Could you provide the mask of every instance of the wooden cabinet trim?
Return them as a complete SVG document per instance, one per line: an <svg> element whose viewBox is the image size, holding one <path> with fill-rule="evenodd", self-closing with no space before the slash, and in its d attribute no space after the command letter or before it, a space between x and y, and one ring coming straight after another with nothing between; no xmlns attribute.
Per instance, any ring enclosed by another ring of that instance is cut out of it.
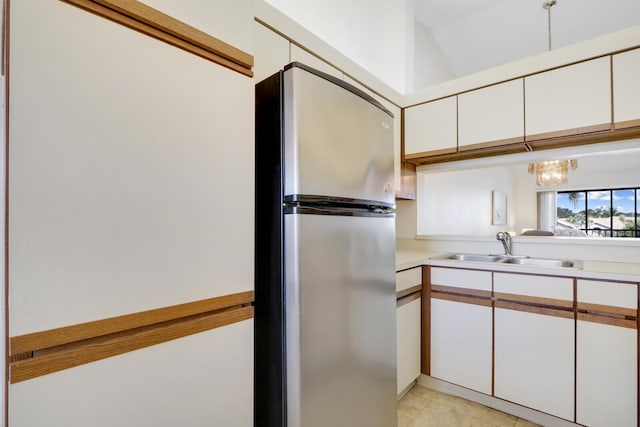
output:
<svg viewBox="0 0 640 427"><path fill-rule="evenodd" d="M499 140L490 141L472 144L458 146L458 151L461 152L479 149L492 148L496 148L502 146L517 144L523 144L525 139L522 135L521 137L516 137ZM522 149L522 145L517 148Z"/></svg>
<svg viewBox="0 0 640 427"><path fill-rule="evenodd" d="M635 319L637 315L637 311L636 309L620 307L605 305L589 303L577 302L577 310L585 313L589 312L596 315L607 315L614 316L631 317Z"/></svg>
<svg viewBox="0 0 640 427"><path fill-rule="evenodd" d="M87 11L174 46L252 78L253 56L189 25L142 3L135 0L60 0Z"/></svg>
<svg viewBox="0 0 640 427"><path fill-rule="evenodd" d="M638 323L636 318L630 319L622 317L614 317L602 315L594 314L590 313L578 312L577 317L578 320L601 324L628 328L633 329L637 329L637 323Z"/></svg>
<svg viewBox="0 0 640 427"><path fill-rule="evenodd" d="M439 293L446 293L450 294L470 296L484 298L491 298L491 291L472 289L465 288L452 286L434 285L432 283L431 288L432 293L438 292Z"/></svg>
<svg viewBox="0 0 640 427"><path fill-rule="evenodd" d="M200 314L186 318L106 336L34 352L30 358L9 363L9 380L12 384L95 361L169 341L234 323L253 318L253 306L243 306L235 308L222 310L211 313Z"/></svg>
<svg viewBox="0 0 640 427"><path fill-rule="evenodd" d="M431 293L431 298L436 299L446 300L454 302L483 306L488 307L492 307L492 300L489 298L482 298L478 297L459 294L436 292L435 291Z"/></svg>
<svg viewBox="0 0 640 427"><path fill-rule="evenodd" d="M431 349L431 331L430 327L431 311L431 271L429 266L422 266L422 281L423 285L422 289L421 332L421 372L426 375L430 375L430 363Z"/></svg>
<svg viewBox="0 0 640 427"><path fill-rule="evenodd" d="M403 290L396 293L396 299L398 300L408 296L415 293L420 293L422 290L422 284L420 284Z"/></svg>
<svg viewBox="0 0 640 427"><path fill-rule="evenodd" d="M612 123L604 123L602 124L594 125L577 128L567 129L551 132L544 133L531 135L525 135L525 141L528 142L570 136L575 135L579 135L598 132L608 131L612 130Z"/></svg>
<svg viewBox="0 0 640 427"><path fill-rule="evenodd" d="M494 297L499 301L545 306L553 308L573 309L574 305L573 300L566 300L551 298L540 297L506 293L498 292L494 292Z"/></svg>
<svg viewBox="0 0 640 427"><path fill-rule="evenodd" d="M457 152L457 148L448 148L444 149L434 150L430 151L417 153L407 154L404 155L404 159L407 161L424 157L435 156L447 154L452 154Z"/></svg>
<svg viewBox="0 0 640 427"><path fill-rule="evenodd" d="M545 306L534 305L508 301L499 300L495 302L495 308L499 308L517 311L550 316L571 319L575 319L575 314L573 309L569 310L566 310Z"/></svg>
<svg viewBox="0 0 640 427"><path fill-rule="evenodd" d="M640 127L640 119L635 119L633 120L614 122L614 129L625 129L637 127Z"/></svg>
<svg viewBox="0 0 640 427"><path fill-rule="evenodd" d="M402 307L403 306L411 302L421 298L421 289L416 292L409 294L397 299L396 302L396 308Z"/></svg>
<svg viewBox="0 0 640 427"><path fill-rule="evenodd" d="M254 299L254 291L245 292L156 309L105 319L38 332L18 336L10 337L8 352L9 356L35 351L121 332L188 317L251 304Z"/></svg>

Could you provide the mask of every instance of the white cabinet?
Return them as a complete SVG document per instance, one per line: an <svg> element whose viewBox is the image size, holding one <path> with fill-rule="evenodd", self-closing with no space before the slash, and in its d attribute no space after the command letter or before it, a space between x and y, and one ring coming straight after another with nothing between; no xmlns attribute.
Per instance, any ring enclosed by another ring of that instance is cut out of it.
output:
<svg viewBox="0 0 640 427"><path fill-rule="evenodd" d="M640 70L640 48L615 55L612 56L613 66L613 98L614 124L616 129L636 126L640 126L640 80L638 77Z"/></svg>
<svg viewBox="0 0 640 427"><path fill-rule="evenodd" d="M253 224L254 150L254 92L252 79L175 47L62 2L24 1L11 3L10 115L9 202L10 335L13 336L251 290L253 286L253 231L247 224ZM219 200L225 200L237 210L232 216L219 208ZM252 14L244 16L251 29ZM52 66L48 58L58 58Z"/></svg>
<svg viewBox="0 0 640 427"><path fill-rule="evenodd" d="M251 427L253 423L252 407L253 395L253 320L241 322L145 348L14 384L9 385L9 427L47 426L52 427L104 427L117 426L128 427L149 426L168 427L180 425L195 427L217 426L234 427Z"/></svg>
<svg viewBox="0 0 640 427"><path fill-rule="evenodd" d="M277 72L290 62L289 57L290 42L286 39L258 22L254 22L253 28L254 32L254 74L253 78L255 83L257 83Z"/></svg>
<svg viewBox="0 0 640 427"><path fill-rule="evenodd" d="M456 384L491 395L492 369L492 310L490 298L491 286L491 272L467 270L431 268L430 345L430 376ZM471 293L479 296L477 298L464 296Z"/></svg>
<svg viewBox="0 0 640 427"><path fill-rule="evenodd" d="M422 274L422 266L396 272L396 289L398 297L397 304L397 376L397 391L399 395L420 375L421 365L421 336L422 302L421 298Z"/></svg>
<svg viewBox="0 0 640 427"><path fill-rule="evenodd" d="M430 155L453 153L457 152L457 96L446 98L411 107L405 109L405 131L404 150L405 160Z"/></svg>
<svg viewBox="0 0 640 427"><path fill-rule="evenodd" d="M491 395L492 353L492 310L490 306L483 306L432 298L431 303L431 376Z"/></svg>
<svg viewBox="0 0 640 427"><path fill-rule="evenodd" d="M417 267L406 270L400 271L396 273L396 291L401 292L421 284L422 282L422 267Z"/></svg>
<svg viewBox="0 0 640 427"><path fill-rule="evenodd" d="M638 334L636 321L625 322L620 320L625 313L632 317L637 314L637 283L618 283L584 280L578 280L577 289L578 310L577 333L576 422L593 427L606 427L610 426L629 427L637 427L638 419ZM588 313L602 313L604 316ZM618 316L610 318L607 314Z"/></svg>
<svg viewBox="0 0 640 427"><path fill-rule="evenodd" d="M397 309L397 388L398 395L404 390L420 375L421 359L421 298L417 298L405 304L399 305Z"/></svg>
<svg viewBox="0 0 640 427"><path fill-rule="evenodd" d="M524 141L524 95L523 78L464 93L458 96L458 130L459 134L458 149L461 151L489 146L495 146L516 143Z"/></svg>
<svg viewBox="0 0 640 427"><path fill-rule="evenodd" d="M573 421L574 415L575 322L572 309L573 297L573 280L569 278L548 277L494 273L494 291L497 298L520 300L526 304L496 302L494 334L494 396L569 420ZM542 309L528 304L537 304L544 305L556 305L567 309Z"/></svg>
<svg viewBox="0 0 640 427"><path fill-rule="evenodd" d="M603 57L525 77L525 85L526 139L530 141L557 136L572 135L610 129L612 116L611 107L611 72L610 57Z"/></svg>

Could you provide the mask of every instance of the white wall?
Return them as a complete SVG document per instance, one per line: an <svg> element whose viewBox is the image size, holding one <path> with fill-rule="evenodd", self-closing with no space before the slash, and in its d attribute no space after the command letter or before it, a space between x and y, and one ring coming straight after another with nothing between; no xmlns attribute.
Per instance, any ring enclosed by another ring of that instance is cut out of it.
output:
<svg viewBox="0 0 640 427"><path fill-rule="evenodd" d="M455 171L418 172L417 209L417 235L464 235L485 236L494 235L497 231L513 229L517 212L515 208L515 190L513 177L510 170L504 167L487 168ZM507 225L492 225L492 190L504 192L507 196Z"/></svg>
<svg viewBox="0 0 640 427"><path fill-rule="evenodd" d="M353 0L346 2L338 0L312 1L288 0L266 0L272 5L348 57L375 75L400 93L408 92L407 82L412 81L413 41L413 2L409 0Z"/></svg>
<svg viewBox="0 0 640 427"><path fill-rule="evenodd" d="M416 20L414 28L414 60L413 85L412 89L416 90L456 78L456 75L446 57L428 29Z"/></svg>
<svg viewBox="0 0 640 427"><path fill-rule="evenodd" d="M414 200L396 200L396 239L412 239L416 237L417 223L417 202Z"/></svg>

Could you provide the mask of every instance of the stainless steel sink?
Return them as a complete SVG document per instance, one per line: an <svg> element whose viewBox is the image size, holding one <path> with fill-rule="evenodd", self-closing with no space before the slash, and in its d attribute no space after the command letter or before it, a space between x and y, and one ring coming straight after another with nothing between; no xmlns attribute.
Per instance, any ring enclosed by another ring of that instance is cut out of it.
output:
<svg viewBox="0 0 640 427"><path fill-rule="evenodd" d="M499 263L520 265L527 266L551 267L564 268L574 268L579 269L583 267L580 261L576 261L557 259L535 258L524 256L490 255L461 253L449 253L447 254L435 257L435 259L440 259L453 260L467 262L476 262Z"/></svg>
<svg viewBox="0 0 640 427"><path fill-rule="evenodd" d="M543 267L554 267L573 268L576 266L574 261L555 259L531 258L505 258L503 262L506 263L522 265L540 266Z"/></svg>
<svg viewBox="0 0 640 427"><path fill-rule="evenodd" d="M442 259L448 259L461 261L484 262L498 262L502 260L501 256L493 255L467 254L457 253L452 254L448 254L437 258Z"/></svg>

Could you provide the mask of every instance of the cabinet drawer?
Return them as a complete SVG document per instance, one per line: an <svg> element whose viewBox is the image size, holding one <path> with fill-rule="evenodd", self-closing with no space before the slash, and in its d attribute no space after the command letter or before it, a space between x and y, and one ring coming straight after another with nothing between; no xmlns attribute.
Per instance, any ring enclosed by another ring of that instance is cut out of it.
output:
<svg viewBox="0 0 640 427"><path fill-rule="evenodd" d="M577 289L577 298L578 302L636 309L638 304L638 287L636 283L623 283L609 282L590 280L578 280Z"/></svg>
<svg viewBox="0 0 640 427"><path fill-rule="evenodd" d="M431 268L431 284L436 285L490 291L492 290L492 273L488 271L484 271L457 269L438 268Z"/></svg>
<svg viewBox="0 0 640 427"><path fill-rule="evenodd" d="M399 292L412 287L422 284L422 267L418 267L407 270L401 271L396 273L396 291Z"/></svg>
<svg viewBox="0 0 640 427"><path fill-rule="evenodd" d="M497 293L503 293L545 298L550 298L573 301L573 279L569 278L514 274L495 273L494 278L494 291Z"/></svg>

